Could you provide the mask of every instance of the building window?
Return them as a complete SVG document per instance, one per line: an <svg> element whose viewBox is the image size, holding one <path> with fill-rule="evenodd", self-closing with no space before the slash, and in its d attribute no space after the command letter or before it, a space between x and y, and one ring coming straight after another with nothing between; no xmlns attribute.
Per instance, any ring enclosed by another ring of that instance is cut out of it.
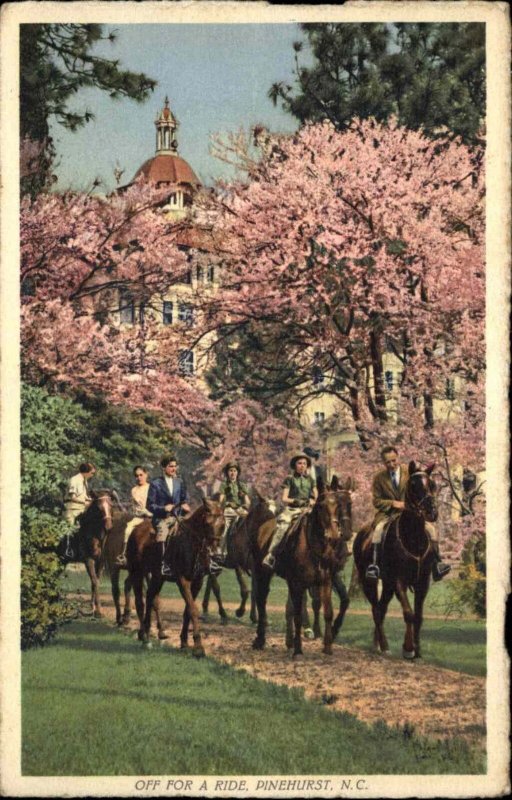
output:
<svg viewBox="0 0 512 800"><path fill-rule="evenodd" d="M141 302L139 308L139 321L140 325L144 325L145 319L145 303Z"/></svg>
<svg viewBox="0 0 512 800"><path fill-rule="evenodd" d="M182 350L179 355L179 370L182 375L194 375L194 354L192 350Z"/></svg>
<svg viewBox="0 0 512 800"><path fill-rule="evenodd" d="M163 301L163 325L171 325L173 322L173 301Z"/></svg>
<svg viewBox="0 0 512 800"><path fill-rule="evenodd" d="M134 324L135 320L135 305L131 294L125 290L121 290L119 296L119 306L120 320L121 324Z"/></svg>
<svg viewBox="0 0 512 800"><path fill-rule="evenodd" d="M198 283L202 283L204 279L204 271L202 266L198 265L196 270L197 280Z"/></svg>
<svg viewBox="0 0 512 800"><path fill-rule="evenodd" d="M391 371L385 371L385 384L388 391L391 392L393 389L393 372Z"/></svg>
<svg viewBox="0 0 512 800"><path fill-rule="evenodd" d="M446 399L453 401L455 398L455 383L453 379L446 379L446 384L445 393Z"/></svg>
<svg viewBox="0 0 512 800"><path fill-rule="evenodd" d="M193 307L188 303L180 302L178 308L178 321L190 324L193 322Z"/></svg>
<svg viewBox="0 0 512 800"><path fill-rule="evenodd" d="M192 272L190 269L185 272L184 273L182 278L179 282L184 284L191 285L192 281Z"/></svg>
<svg viewBox="0 0 512 800"><path fill-rule="evenodd" d="M314 412L314 421L316 425L320 425L324 423L325 421L325 413L321 411L316 411L318 412Z"/></svg>
<svg viewBox="0 0 512 800"><path fill-rule="evenodd" d="M213 283L215 279L215 268L213 265L209 265L208 268L207 274L207 278L209 283Z"/></svg>
<svg viewBox="0 0 512 800"><path fill-rule="evenodd" d="M323 383L324 381L324 375L321 369L320 368L315 366L312 371L312 381L313 385L319 385Z"/></svg>

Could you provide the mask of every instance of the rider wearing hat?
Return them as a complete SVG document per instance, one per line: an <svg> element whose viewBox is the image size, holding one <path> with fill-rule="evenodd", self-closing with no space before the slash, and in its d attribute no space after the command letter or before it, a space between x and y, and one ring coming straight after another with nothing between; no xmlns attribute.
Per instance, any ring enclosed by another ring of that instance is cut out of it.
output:
<svg viewBox="0 0 512 800"><path fill-rule="evenodd" d="M281 514L277 517L276 528L271 541L269 551L262 564L271 570L275 569L275 559L277 550L281 544L292 522L303 514L308 512L316 501L318 494L314 480L308 473L311 463L311 458L305 453L298 453L290 461L291 474L285 480L282 486L282 501L285 507Z"/></svg>
<svg viewBox="0 0 512 800"><path fill-rule="evenodd" d="M225 465L223 472L225 479L222 483L219 490L219 502L224 510L224 515L226 523L219 547L220 556L225 557L227 550L227 541L229 533L233 528L239 518L247 515L247 510L250 505L249 491L247 486L240 481L240 467L238 463L232 461Z"/></svg>

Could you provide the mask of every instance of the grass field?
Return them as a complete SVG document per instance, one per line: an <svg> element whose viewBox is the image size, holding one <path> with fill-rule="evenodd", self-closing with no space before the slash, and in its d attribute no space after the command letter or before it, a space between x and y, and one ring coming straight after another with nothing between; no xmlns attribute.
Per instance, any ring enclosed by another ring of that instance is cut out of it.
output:
<svg viewBox="0 0 512 800"><path fill-rule="evenodd" d="M381 724L370 726L345 713L336 713L305 699L300 692L260 681L209 658L199 661L168 647L145 651L130 636L99 621L81 621L65 626L51 645L23 653L22 774L27 775L265 774L470 774L485 771L484 756L457 739L435 742L420 738L405 729L390 729Z"/></svg>
<svg viewBox="0 0 512 800"><path fill-rule="evenodd" d="M426 600L424 614L436 617L425 619L422 632L423 658L431 664L478 676L486 676L486 629L484 621L465 616L449 614L450 606L448 584L446 580L432 586ZM369 650L372 643L372 623L369 614L369 605L364 597L357 597L352 600L341 632L338 638L338 643ZM389 615L386 621L386 629L393 657L401 658L401 648L404 632L404 626L399 603L394 598L389 605ZM239 590L233 570L226 570L220 577L223 601L229 603L239 603ZM89 582L85 573L67 572L63 583L69 591L81 591L85 597L89 597ZM269 608L286 604L287 588L283 580L276 578L272 582L268 602ZM285 631L283 612L269 611L269 621L273 631ZM173 584L164 584L162 597L179 597L179 592ZM217 612L215 599L212 594L210 601L209 614L213 619ZM108 579L102 578L102 592L110 593ZM246 615L245 624L251 625ZM393 612L399 613L399 617L392 616Z"/></svg>

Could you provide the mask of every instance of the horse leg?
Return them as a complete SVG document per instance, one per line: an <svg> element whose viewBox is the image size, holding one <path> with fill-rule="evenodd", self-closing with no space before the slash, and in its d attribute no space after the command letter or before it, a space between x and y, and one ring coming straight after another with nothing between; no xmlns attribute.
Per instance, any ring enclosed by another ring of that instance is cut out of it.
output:
<svg viewBox="0 0 512 800"><path fill-rule="evenodd" d="M313 626L314 638L317 639L321 637L320 616L321 601L320 594L318 587L315 586L311 588L312 608L314 616L314 622Z"/></svg>
<svg viewBox="0 0 512 800"><path fill-rule="evenodd" d="M384 622L390 600L392 599L394 591L393 585L387 582L383 582L382 593L380 600L378 602L378 610L380 621L380 634L379 645L381 653L385 655L389 655L389 644L384 629Z"/></svg>
<svg viewBox="0 0 512 800"><path fill-rule="evenodd" d="M321 585L320 592L323 606L324 620L325 625L324 634L324 642L323 651L325 654L332 655L333 631L333 616L332 593L332 589L330 579Z"/></svg>
<svg viewBox="0 0 512 800"><path fill-rule="evenodd" d="M192 585L194 585L195 597L199 591L202 581L192 582L181 576L177 583L186 605L183 621L183 626L181 636L182 647L184 640L184 636L188 637L188 629L189 621L192 620L193 636L194 643L193 652L194 656L201 657L205 655L205 651L202 643L199 622L199 616L192 589ZM185 639L185 647L186 645L186 638Z"/></svg>
<svg viewBox="0 0 512 800"><path fill-rule="evenodd" d="M263 649L265 645L266 611L266 604L270 586L270 580L271 576L262 570L254 569L254 585L258 615L257 629L257 633L252 645L253 649Z"/></svg>
<svg viewBox="0 0 512 800"><path fill-rule="evenodd" d="M133 587L132 582L130 575L127 575L124 582L124 608L122 618L122 625L128 625L131 614L131 591Z"/></svg>
<svg viewBox="0 0 512 800"><path fill-rule="evenodd" d="M87 558L85 564L91 583L91 603L93 616L100 619L103 615L101 611L101 607L99 595L98 576L96 572L95 559L93 558Z"/></svg>
<svg viewBox="0 0 512 800"><path fill-rule="evenodd" d="M291 596L290 590L288 590L288 594L287 598L285 615L286 621L286 630L285 641L287 649L291 650L293 646L293 617L294 611Z"/></svg>
<svg viewBox="0 0 512 800"><path fill-rule="evenodd" d="M332 585L338 595L340 601L339 610L333 624L333 640L335 640L343 624L345 614L349 606L350 602L347 588L339 573L334 573Z"/></svg>
<svg viewBox="0 0 512 800"><path fill-rule="evenodd" d="M166 632L163 624L161 615L160 598L160 592L162 587L162 583L158 592L154 598L153 606L155 613L157 623L158 637L159 640L164 640L170 638Z"/></svg>
<svg viewBox="0 0 512 800"><path fill-rule="evenodd" d="M289 589L293 605L294 627L294 650L293 655L294 657L302 655L302 639L301 634L303 605L304 597L304 587L300 585L298 586L294 585L292 589L289 585Z"/></svg>
<svg viewBox="0 0 512 800"><path fill-rule="evenodd" d="M220 586L217 576L211 575L211 584L213 592L217 602L220 618L221 616L221 624L227 624L228 620L228 616L223 606L222 601L221 595Z"/></svg>
<svg viewBox="0 0 512 800"><path fill-rule="evenodd" d="M236 567L235 572L239 586L241 598L240 606L236 609L235 613L237 618L240 618L244 616L246 610L246 606L249 595L249 592L241 567Z"/></svg>
<svg viewBox="0 0 512 800"><path fill-rule="evenodd" d="M142 570L136 569L131 574L131 580L134 593L136 610L139 622L139 626L138 637L139 641L143 641L144 633L144 619L145 611L143 582L144 578Z"/></svg>
<svg viewBox="0 0 512 800"><path fill-rule="evenodd" d="M250 620L253 624L257 624L258 620L258 616L256 598L255 578L253 569L251 577L251 601Z"/></svg>
<svg viewBox="0 0 512 800"><path fill-rule="evenodd" d="M116 567L112 565L111 572L111 587L112 595L116 613L116 624L120 627L122 623L122 619L120 603L120 597L119 574L120 570Z"/></svg>
<svg viewBox="0 0 512 800"><path fill-rule="evenodd" d="M202 604L202 609L205 616L208 612L209 602L212 585L212 581L213 575L208 575L204 594Z"/></svg>
<svg viewBox="0 0 512 800"><path fill-rule="evenodd" d="M414 649L416 658L421 658L420 637L420 632L423 620L423 605L428 589L428 584L425 586L421 585L416 587L414 605Z"/></svg>
<svg viewBox="0 0 512 800"><path fill-rule="evenodd" d="M144 643L149 643L151 622L151 614L157 597L161 589L163 582L161 576L155 573L152 573L147 590L146 594L145 613L143 623L143 634L142 639Z"/></svg>
<svg viewBox="0 0 512 800"><path fill-rule="evenodd" d="M414 659L414 623L415 619L414 614L410 605L405 586L401 580L397 580L396 587L396 593L402 607L403 615L406 626L405 634L402 651L404 659Z"/></svg>

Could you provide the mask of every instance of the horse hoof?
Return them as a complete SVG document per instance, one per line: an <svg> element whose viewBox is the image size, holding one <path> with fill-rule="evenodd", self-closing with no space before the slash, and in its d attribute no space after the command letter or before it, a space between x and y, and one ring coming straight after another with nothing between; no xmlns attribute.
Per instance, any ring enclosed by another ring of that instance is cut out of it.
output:
<svg viewBox="0 0 512 800"><path fill-rule="evenodd" d="M169 638L169 635L164 631L159 631L158 635L158 639L161 640L165 640Z"/></svg>
<svg viewBox="0 0 512 800"><path fill-rule="evenodd" d="M381 655L386 658L392 657L391 656L391 651L388 649L386 649L381 651Z"/></svg>
<svg viewBox="0 0 512 800"><path fill-rule="evenodd" d="M225 626L229 624L229 619L227 615L221 617L221 625Z"/></svg>
<svg viewBox="0 0 512 800"><path fill-rule="evenodd" d="M199 616L199 620L203 622L208 622L209 620L209 615L206 613L204 613Z"/></svg>
<svg viewBox="0 0 512 800"><path fill-rule="evenodd" d="M180 644L180 650L184 650L184 651L188 650L188 643L185 641L181 641Z"/></svg>
<svg viewBox="0 0 512 800"><path fill-rule="evenodd" d="M332 655L333 653L332 647L330 646L328 647L324 647L322 651L324 654L328 655Z"/></svg>
<svg viewBox="0 0 512 800"><path fill-rule="evenodd" d="M256 638L253 642L251 647L255 650L263 650L265 645L264 641L258 638Z"/></svg>
<svg viewBox="0 0 512 800"><path fill-rule="evenodd" d="M295 660L303 658L303 653L301 649L300 651L294 652L293 655L293 659Z"/></svg>
<svg viewBox="0 0 512 800"><path fill-rule="evenodd" d="M245 609L238 608L235 612L236 617L239 618L243 617L245 613Z"/></svg>
<svg viewBox="0 0 512 800"><path fill-rule="evenodd" d="M96 609L93 613L93 618L98 619L100 619L104 617L104 615L101 611L97 610Z"/></svg>
<svg viewBox="0 0 512 800"><path fill-rule="evenodd" d="M315 637L315 635L312 629L310 628L305 628L303 632L304 637L307 639L314 639Z"/></svg>
<svg viewBox="0 0 512 800"><path fill-rule="evenodd" d="M206 656L205 651L203 646L201 645L202 646L197 646L193 648L193 656L196 658L202 658Z"/></svg>
<svg viewBox="0 0 512 800"><path fill-rule="evenodd" d="M403 648L402 650L403 658L407 660L413 660L415 657L415 652L414 650L410 651L408 651Z"/></svg>
<svg viewBox="0 0 512 800"><path fill-rule="evenodd" d="M142 644L142 646L144 650L148 650L153 648L153 646L152 642L148 640L144 640Z"/></svg>

